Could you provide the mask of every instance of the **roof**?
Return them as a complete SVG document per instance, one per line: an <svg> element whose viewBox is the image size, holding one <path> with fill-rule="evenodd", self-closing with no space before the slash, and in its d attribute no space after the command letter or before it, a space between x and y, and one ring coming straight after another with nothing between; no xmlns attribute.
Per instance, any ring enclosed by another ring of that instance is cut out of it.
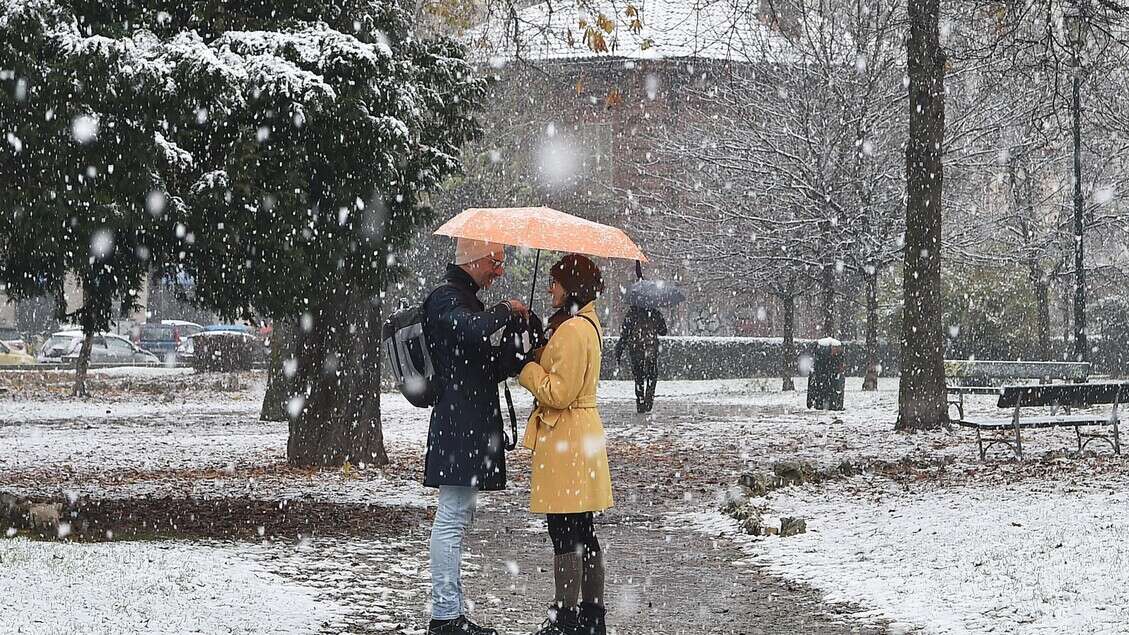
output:
<svg viewBox="0 0 1129 635"><path fill-rule="evenodd" d="M250 333L252 329L249 326L240 324L213 324L205 327L205 332L229 332Z"/></svg>
<svg viewBox="0 0 1129 635"><path fill-rule="evenodd" d="M63 330L53 332L50 337L84 337L84 332L80 330L65 329ZM111 332L105 331L103 332L95 333L95 337L110 337L129 341L127 337Z"/></svg>
<svg viewBox="0 0 1129 635"><path fill-rule="evenodd" d="M747 62L759 61L798 62L804 57L794 44L755 9L758 4L733 0L642 0L631 4L614 0L551 0L519 11L515 20L503 19L487 22L468 30L464 37L474 59L499 63L520 59L531 61L578 60L604 58L661 59L693 58ZM585 41L585 29L581 23L600 33L609 49L597 54ZM851 64L856 59L851 36L842 30L841 41L832 45L848 56ZM810 30L820 29L824 22L818 15L810 14L805 26ZM611 32L597 26L602 15Z"/></svg>
<svg viewBox="0 0 1129 635"><path fill-rule="evenodd" d="M161 324L165 325L180 326L194 326L198 327L203 328L203 326L197 323L189 321L172 319L164 319L166 320L161 320Z"/></svg>

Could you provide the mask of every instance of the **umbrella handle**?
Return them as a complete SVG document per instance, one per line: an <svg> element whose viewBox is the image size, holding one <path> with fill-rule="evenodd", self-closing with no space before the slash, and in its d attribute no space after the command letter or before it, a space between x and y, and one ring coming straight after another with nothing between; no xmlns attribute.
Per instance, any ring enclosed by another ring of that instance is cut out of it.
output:
<svg viewBox="0 0 1129 635"><path fill-rule="evenodd" d="M637 276L637 280L642 280L643 276L641 266L641 261L636 260L635 267L636 274Z"/></svg>
<svg viewBox="0 0 1129 635"><path fill-rule="evenodd" d="M534 295L539 268L539 263L541 251L542 250L538 249L536 255L532 281L529 298L528 308L532 311Z"/></svg>

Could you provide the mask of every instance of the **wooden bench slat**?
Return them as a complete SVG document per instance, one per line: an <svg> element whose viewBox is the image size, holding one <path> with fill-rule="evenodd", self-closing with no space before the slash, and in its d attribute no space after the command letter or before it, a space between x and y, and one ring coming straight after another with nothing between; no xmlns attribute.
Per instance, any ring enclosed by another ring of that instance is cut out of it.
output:
<svg viewBox="0 0 1129 635"><path fill-rule="evenodd" d="M1021 418L1018 425L1019 429L1030 428L1043 428L1106 425L1113 425L1108 415L1098 414L1090 414L1088 415L1071 415ZM1011 418L977 418L958 421L959 426L989 430L1013 429L1017 426Z"/></svg>
<svg viewBox="0 0 1129 635"><path fill-rule="evenodd" d="M1003 386L947 386L947 390L949 393L980 394L999 394Z"/></svg>
<svg viewBox="0 0 1129 635"><path fill-rule="evenodd" d="M1053 406L1079 407L1088 405L1122 403L1129 399L1129 383L1117 382L1074 384L1058 384L1027 386L1006 386L1001 389L997 406L1001 408Z"/></svg>

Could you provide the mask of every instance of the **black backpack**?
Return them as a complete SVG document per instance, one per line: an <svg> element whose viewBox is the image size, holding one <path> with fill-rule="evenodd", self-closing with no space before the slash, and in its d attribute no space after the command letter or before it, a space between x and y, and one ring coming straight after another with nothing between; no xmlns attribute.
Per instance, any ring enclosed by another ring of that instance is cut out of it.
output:
<svg viewBox="0 0 1129 635"><path fill-rule="evenodd" d="M424 408L435 406L439 395L439 387L435 379L435 371L425 337L423 327L423 305L399 309L383 323L381 335L383 344L397 388L413 406Z"/></svg>
<svg viewBox="0 0 1129 635"><path fill-rule="evenodd" d="M423 328L424 304L398 309L382 325L381 337L397 388L413 406L424 408L432 407L438 402L439 386L435 378L435 371ZM506 450L513 450L517 443L516 413L508 386L503 383L510 421L511 431L508 435L504 433ZM513 341L513 337L506 340Z"/></svg>

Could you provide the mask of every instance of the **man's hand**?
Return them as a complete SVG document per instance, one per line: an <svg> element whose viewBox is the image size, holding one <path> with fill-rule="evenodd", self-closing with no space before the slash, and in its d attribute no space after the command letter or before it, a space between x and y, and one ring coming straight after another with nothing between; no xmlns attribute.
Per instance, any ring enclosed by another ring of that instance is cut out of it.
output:
<svg viewBox="0 0 1129 635"><path fill-rule="evenodd" d="M519 315L523 319L528 321L529 317L529 308L520 300L511 298L505 301L505 302L513 313Z"/></svg>

